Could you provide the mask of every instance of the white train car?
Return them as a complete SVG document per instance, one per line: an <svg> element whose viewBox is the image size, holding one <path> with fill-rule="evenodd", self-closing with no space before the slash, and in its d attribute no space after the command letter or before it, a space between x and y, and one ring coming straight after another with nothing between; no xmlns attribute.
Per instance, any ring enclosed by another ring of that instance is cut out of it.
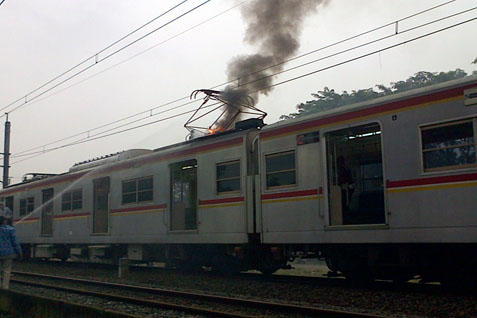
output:
<svg viewBox="0 0 477 318"><path fill-rule="evenodd" d="M0 196L14 212L15 226L28 255L43 258L55 258L102 262L116 262L120 256L139 261L167 260L177 266L188 266L192 264L214 265L221 268L230 263L234 248L249 243L248 229L253 229L249 204L246 199L247 183L247 156L250 140L257 131L253 128L251 132L241 131L206 137L155 150L133 150L76 165L67 173L10 186L2 191Z"/></svg>
<svg viewBox="0 0 477 318"><path fill-rule="evenodd" d="M259 210L263 243L298 249L297 245L325 256L330 267L352 276L365 276L366 273L402 279L419 274L428 279L455 279L456 275L472 273L475 278L477 244L477 79L476 76L419 89L267 126L260 133L260 187Z"/></svg>
<svg viewBox="0 0 477 318"><path fill-rule="evenodd" d="M64 174L33 179L1 190L0 197L14 211L15 225L27 253L33 257L67 259L101 262L116 262L121 256L138 261L165 261L172 265L185 267L212 266L223 270L256 269L269 273L285 266L288 260L298 255L325 258L331 270L353 277L380 277L405 280L417 274L428 280L454 280L465 277L477 278L477 156L476 152L477 114L477 77L474 76L307 116L262 127L258 121L250 120L236 130L204 137L154 150L135 150L77 165Z"/></svg>

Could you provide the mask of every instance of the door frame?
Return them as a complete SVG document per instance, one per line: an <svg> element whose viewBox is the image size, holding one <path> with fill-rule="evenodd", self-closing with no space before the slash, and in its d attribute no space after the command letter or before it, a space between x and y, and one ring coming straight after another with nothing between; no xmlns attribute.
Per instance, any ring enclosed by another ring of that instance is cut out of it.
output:
<svg viewBox="0 0 477 318"><path fill-rule="evenodd" d="M48 188L46 189L42 189L41 191L42 197L41 202L42 206L41 215L41 219L40 230L41 236L52 236L54 231L53 227L54 211L54 188ZM51 220L49 221L50 225L51 231L50 233L45 233L45 225L44 225L46 221L44 216L46 212L45 211L49 208L51 208ZM49 198L45 201L45 194L47 191L51 191L51 197Z"/></svg>
<svg viewBox="0 0 477 318"><path fill-rule="evenodd" d="M355 229L389 229L388 194L387 196L386 167L385 156L386 146L384 142L384 131L385 129L382 121L375 118L366 121L358 122L349 125L332 127L325 129L321 132L322 146L322 162L321 166L323 171L322 178L323 182L324 224L324 230L337 230L344 229L342 230ZM346 129L350 129L361 126L369 125L371 124L375 124L379 125L381 133L380 134L381 157L383 185L384 215L384 223L370 224L331 225L331 221L330 192L328 162L328 157L327 134Z"/></svg>
<svg viewBox="0 0 477 318"><path fill-rule="evenodd" d="M98 178L92 180L93 182L93 199L92 216L92 220L91 235L109 235L110 233L110 216L111 206L110 202L111 196L111 180L110 176L107 176ZM107 180L108 185L107 204L107 219L106 217L107 223L107 231L103 232L95 232L95 228L96 212L97 209L96 204L96 190L97 184L104 180Z"/></svg>

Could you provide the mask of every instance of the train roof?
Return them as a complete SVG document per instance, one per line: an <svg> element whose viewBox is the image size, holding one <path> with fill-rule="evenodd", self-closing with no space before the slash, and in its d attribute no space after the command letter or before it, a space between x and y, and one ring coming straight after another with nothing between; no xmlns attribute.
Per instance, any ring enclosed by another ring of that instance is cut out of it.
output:
<svg viewBox="0 0 477 318"><path fill-rule="evenodd" d="M410 99L414 97L431 94L435 92L458 87L465 86L468 84L477 83L477 75L472 75L463 78L427 86L385 96L362 102L356 103L334 108L326 111L323 111L301 116L291 119L277 122L263 127L263 132L274 130L289 126L296 126L303 122L306 122L320 118L329 117L340 114L371 107L398 101Z"/></svg>
<svg viewBox="0 0 477 318"><path fill-rule="evenodd" d="M35 186L46 184L58 179L65 180L73 176L87 174L92 171L98 169L101 173L117 166L127 165L138 161L142 161L146 162L153 161L158 157L179 151L180 152L186 149L192 149L213 144L220 143L224 141L228 144L228 139L233 139L240 138L249 131L254 128L249 129L235 129L223 132L205 136L163 147L152 150L144 149L133 149L117 153L96 158L78 163L72 166L67 172L56 174L41 174L42 178L35 178L11 185L0 191L0 193L7 191L20 186Z"/></svg>

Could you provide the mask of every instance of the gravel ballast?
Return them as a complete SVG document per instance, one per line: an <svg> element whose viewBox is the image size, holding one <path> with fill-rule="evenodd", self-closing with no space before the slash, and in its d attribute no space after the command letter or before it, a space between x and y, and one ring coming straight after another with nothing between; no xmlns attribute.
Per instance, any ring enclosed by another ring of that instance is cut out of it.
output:
<svg viewBox="0 0 477 318"><path fill-rule="evenodd" d="M164 288L198 292L235 297L287 303L339 310L346 310L354 312L363 312L396 317L477 317L477 296L465 294L460 295L444 291L432 292L413 291L412 288L400 289L387 289L371 287L362 288L352 287L342 284L315 283L311 284L289 281L283 282L266 279L248 279L241 276L221 276L208 273L186 273L178 271L164 269L131 271L127 278L119 279L117 275L117 269L100 267L68 264L64 266L54 262L36 263L21 262L14 264L14 270L83 278L140 285L159 288ZM296 272L322 275L327 271L318 265L313 264L305 266L297 265ZM183 316L179 313L169 313L168 317L196 317L194 316ZM146 317L155 317L153 313L146 313ZM289 275L294 272L288 271Z"/></svg>

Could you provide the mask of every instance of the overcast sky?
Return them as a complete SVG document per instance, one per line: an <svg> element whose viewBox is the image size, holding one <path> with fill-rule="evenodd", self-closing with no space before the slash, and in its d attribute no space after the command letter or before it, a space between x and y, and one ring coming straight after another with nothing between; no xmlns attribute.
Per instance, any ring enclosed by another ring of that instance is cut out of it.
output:
<svg viewBox="0 0 477 318"><path fill-rule="evenodd" d="M241 16L241 9L253 0L212 0L201 7L109 58L93 66L85 72L36 99L31 99L50 85L28 96L29 102L8 115L12 124L11 147L11 169L12 183L18 183L23 174L31 172L62 173L76 162L132 148L155 148L184 140L188 132L182 127L188 117L183 116L113 136L54 151L20 162L26 157L14 157L19 153L188 96L194 89L207 88L226 82L226 68L229 61L237 55L258 53L257 48L243 42L246 26ZM180 2L176 0L41 0L6 0L0 7L0 109L42 85ZM470 73L477 68L472 62L477 56L477 23L473 21L429 37L276 87L269 95L260 97L257 107L269 113L266 123L276 122L281 115L294 112L296 104L311 99L310 94L327 86L338 91L358 89L405 79L419 71L447 71L460 68ZM447 1L427 0L402 0L398 1L376 0L332 0L319 6L316 12L306 18L301 36L299 55L429 8ZM410 32L400 34L381 42L303 67L276 77L274 82L280 82L477 16L474 11ZM448 5L400 23L400 31L476 6L475 0L458 0ZM286 69L395 32L395 25L297 60L286 65ZM128 39L98 56L99 60L135 39L155 29L205 1L190 0ZM199 104L193 104L161 115L156 113L188 101L183 100L154 111L149 119L135 123L131 127L192 109ZM70 139L42 148L47 149L75 140ZM95 60L91 59L75 71L94 64ZM6 112L22 104L23 100L1 111ZM87 138L86 132L75 139ZM206 22L184 33L187 29ZM3 132L0 140L3 146ZM4 117L0 121L3 127Z"/></svg>

